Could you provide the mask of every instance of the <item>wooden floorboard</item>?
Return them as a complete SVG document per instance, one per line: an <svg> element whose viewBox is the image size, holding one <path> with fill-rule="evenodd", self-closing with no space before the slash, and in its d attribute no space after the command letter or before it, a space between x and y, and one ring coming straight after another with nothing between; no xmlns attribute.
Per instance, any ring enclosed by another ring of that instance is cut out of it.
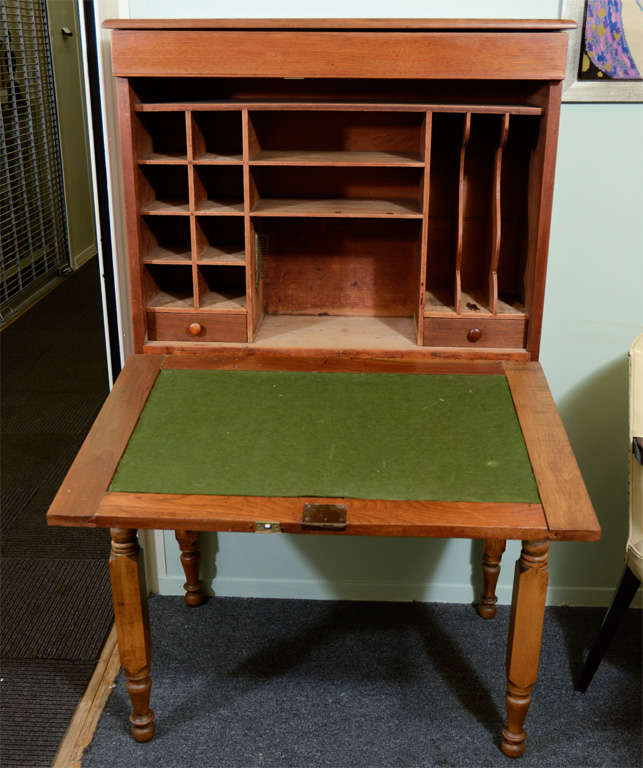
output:
<svg viewBox="0 0 643 768"><path fill-rule="evenodd" d="M81 768L84 750L90 744L120 666L115 627L112 626L87 688L77 707L71 722L62 741L51 768Z"/></svg>

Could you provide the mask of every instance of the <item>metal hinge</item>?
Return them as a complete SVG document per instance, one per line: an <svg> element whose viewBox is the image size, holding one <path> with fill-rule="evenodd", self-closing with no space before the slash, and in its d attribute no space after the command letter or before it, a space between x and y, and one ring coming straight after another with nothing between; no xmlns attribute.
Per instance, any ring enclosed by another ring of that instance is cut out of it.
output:
<svg viewBox="0 0 643 768"><path fill-rule="evenodd" d="M259 521L255 521L255 532L260 533L282 533L281 527L279 522Z"/></svg>

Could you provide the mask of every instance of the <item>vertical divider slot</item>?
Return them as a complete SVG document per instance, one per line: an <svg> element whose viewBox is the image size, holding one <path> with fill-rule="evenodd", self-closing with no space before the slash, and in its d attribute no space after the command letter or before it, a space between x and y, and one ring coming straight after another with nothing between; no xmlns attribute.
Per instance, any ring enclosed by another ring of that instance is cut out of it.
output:
<svg viewBox="0 0 643 768"><path fill-rule="evenodd" d="M247 340L251 343L254 339L254 333L261 319L261 310L258 293L254 288L257 284L256 273L254 235L254 227L250 215L253 203L253 182L249 162L257 150L257 140L248 110L245 107L242 111L242 148L243 170L243 199L244 221L245 269L247 324Z"/></svg>
<svg viewBox="0 0 643 768"><path fill-rule="evenodd" d="M193 115L192 110L187 110L185 114L187 145L188 173L188 181L190 224L191 253L194 305L196 310L200 307L199 288L197 261L198 247L195 216L196 204L196 198L194 172L193 162L195 154L195 139Z"/></svg>
<svg viewBox="0 0 643 768"><path fill-rule="evenodd" d="M498 314L526 314L527 284L530 278L529 255L536 237L535 227L537 202L534 198L534 189L539 188L538 171L536 152L541 124L541 117L512 115L511 126L504 149L500 181L502 205L501 210L502 224L497 272L498 282Z"/></svg>
<svg viewBox="0 0 643 768"><path fill-rule="evenodd" d="M493 178L492 205L492 227L491 246L489 258L488 281L488 306L493 315L497 315L498 305L498 278L497 273L499 262L502 231L502 207L501 190L503 151L508 139L510 115L507 113L503 115L497 147L495 152Z"/></svg>
<svg viewBox="0 0 643 768"><path fill-rule="evenodd" d="M426 295L427 269L428 233L429 221L430 182L432 127L433 116L432 112L426 112L423 125L424 129L421 134L421 140L420 153L424 161L424 168L421 183L422 187L420 196L421 202L421 208L423 216L420 237L419 264L419 279L418 306L416 319L417 325L417 344L422 346L424 334L424 308Z"/></svg>
<svg viewBox="0 0 643 768"><path fill-rule="evenodd" d="M471 113L467 111L465 118L460 153L459 169L457 226L456 247L454 265L454 304L456 313L461 314L462 288L462 269L463 247L464 215L467 189L465 171L465 161L471 130Z"/></svg>

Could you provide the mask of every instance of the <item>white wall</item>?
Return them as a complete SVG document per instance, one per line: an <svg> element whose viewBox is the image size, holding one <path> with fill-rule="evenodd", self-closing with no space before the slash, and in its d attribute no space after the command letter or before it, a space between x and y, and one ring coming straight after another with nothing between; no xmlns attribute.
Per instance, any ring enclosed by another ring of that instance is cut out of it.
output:
<svg viewBox="0 0 643 768"><path fill-rule="evenodd" d="M136 18L370 18L541 18L559 17L559 0L397 0L394 4L375 0L315 0L305 3L298 0L242 0L234 4L213 0L185 0L179 5L173 0L129 0L130 16Z"/></svg>
<svg viewBox="0 0 643 768"><path fill-rule="evenodd" d="M597 544L555 544L552 548L549 602L557 604L607 605L623 568L627 507L626 352L632 340L643 328L643 159L640 146L643 129L643 104L571 104L563 105L541 359L603 527L603 539ZM479 585L481 542L460 541L225 534L202 536L204 574L218 595L450 601L470 602ZM301 5L290 0L249 0L233 5L200 0L184 0L179 9L183 17L430 17L546 18L559 16L559 0L453 0L402 0L393 6L368 0L328 0ZM183 578L173 533L166 533L165 574L158 578L161 592L181 594ZM177 15L177 4L168 0L129 0L129 12L132 17L169 17ZM501 602L509 602L517 543L511 543L506 554L498 592Z"/></svg>

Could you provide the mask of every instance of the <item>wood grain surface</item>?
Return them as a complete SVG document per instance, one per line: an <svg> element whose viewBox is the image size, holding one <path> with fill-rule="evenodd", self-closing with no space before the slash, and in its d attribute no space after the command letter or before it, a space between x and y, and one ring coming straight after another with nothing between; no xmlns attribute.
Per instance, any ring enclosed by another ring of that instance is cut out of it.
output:
<svg viewBox="0 0 643 768"><path fill-rule="evenodd" d="M304 503L341 503L347 506L347 529L332 535L367 535L482 538L544 538L547 533L546 523L539 504L406 501L381 501L311 497L266 497L119 493L109 492L103 499L91 523L102 528L113 526L221 531L253 532L257 521L279 522L284 533L320 533L316 531L303 531L301 523Z"/></svg>
<svg viewBox="0 0 643 768"><path fill-rule="evenodd" d="M288 98L275 98L269 101L255 100L249 101L243 98L225 101L196 101L192 102L176 101L137 103L131 106L135 112L167 112L188 110L194 113L215 111L220 112L233 112L248 108L256 112L260 111L281 112L300 111L323 112L327 111L340 112L362 112L366 113L395 111L400 113L429 111L441 113L504 114L533 115L543 115L544 107L534 104L519 104L490 102L483 104L465 102L459 103L445 103L429 101L417 103L381 100L376 103L365 101L300 101L289 96ZM237 158L231 158L227 161L235 165L242 161Z"/></svg>
<svg viewBox="0 0 643 768"><path fill-rule="evenodd" d="M527 281L526 305L530 315L527 344L533 360L537 360L539 355L548 253L554 186L562 82L551 85L546 94L546 113L536 149L533 165L535 171L529 181L529 211L530 225L529 236L530 248Z"/></svg>
<svg viewBox="0 0 643 768"><path fill-rule="evenodd" d="M468 345L477 348L490 347L523 349L525 339L526 317L517 315L513 316L509 315L504 318L477 317L473 316L453 318L424 317L424 344L432 346L447 346L462 347ZM476 341L472 342L468 335L472 329L477 329L481 332Z"/></svg>
<svg viewBox="0 0 643 768"><path fill-rule="evenodd" d="M532 689L537 679L548 579L548 541L523 541L520 559L516 561L506 659L507 689L505 698L507 711L507 725L502 731L501 750L509 757L516 758L524 753L526 734L524 730L524 723L531 700Z"/></svg>
<svg viewBox="0 0 643 768"><path fill-rule="evenodd" d="M559 80L564 79L567 37L559 32L506 32L501 35L484 30L475 35L476 55L471 55L471 34L465 31L427 32L389 32L385 35L368 31L325 32L267 31L227 31L115 29L112 35L112 67L114 75L126 77L161 76L303 77L440 78Z"/></svg>
<svg viewBox="0 0 643 768"><path fill-rule="evenodd" d="M243 370L323 370L343 372L376 372L432 374L461 374L502 375L504 371L502 362L497 360L413 360L400 355L396 358L376 357L354 355L310 356L305 349L301 355L293 354L279 357L255 355L253 350L249 350L250 354L245 356L234 353L212 354L184 354L164 357L161 368L165 370L195 369L208 370L237 368Z"/></svg>
<svg viewBox="0 0 643 768"><path fill-rule="evenodd" d="M525 440L549 528L549 538L556 539L594 541L599 539L601 530L565 430L541 367L537 362L522 363L509 361L504 364L507 378Z"/></svg>
<svg viewBox="0 0 643 768"><path fill-rule="evenodd" d="M163 357L136 355L129 358L68 472L47 513L47 522L51 525L86 525L98 508L156 379L163 361Z"/></svg>

